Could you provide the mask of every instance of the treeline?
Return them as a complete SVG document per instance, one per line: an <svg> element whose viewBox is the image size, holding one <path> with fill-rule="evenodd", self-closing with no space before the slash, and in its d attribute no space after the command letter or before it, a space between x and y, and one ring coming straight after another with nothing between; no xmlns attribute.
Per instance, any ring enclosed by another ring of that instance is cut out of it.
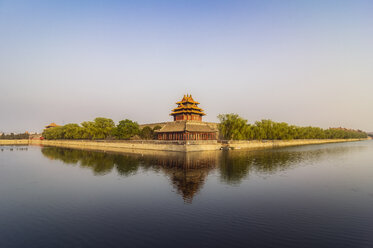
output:
<svg viewBox="0 0 373 248"><path fill-rule="evenodd" d="M270 120L264 120L258 121L253 124L246 123L248 121L235 114L224 114L218 116L220 121L219 128L220 138L228 140L281 140L304 139L342 139L367 138L367 133L357 130L352 130L341 128L334 128L324 129L317 127L301 127L292 125L282 122L274 122ZM157 126L152 129L148 125L140 130L138 123L128 119L122 120L116 125L113 120L107 118L99 117L91 121L87 121L77 125L73 123L50 128L44 130L42 136L46 139L50 140L63 139L109 140L147 139L145 140L156 139L155 131L162 127ZM0 136L0 139L17 139L28 138L29 134L11 134Z"/></svg>
<svg viewBox="0 0 373 248"><path fill-rule="evenodd" d="M52 127L44 130L42 134L44 138L49 140L64 139L76 139L99 140L112 140L117 139L117 140L140 139L155 139L155 130L161 129L160 125L153 128L153 129L147 126L141 129L140 128L137 122L132 121L127 119L119 121L118 125L115 125L114 121L107 118L99 117L94 119L94 121L88 121L81 123L81 125L73 123L62 126Z"/></svg>
<svg viewBox="0 0 373 248"><path fill-rule="evenodd" d="M280 123L267 120L258 121L253 124L248 124L247 121L236 114L223 114L218 116L220 122L219 127L220 135L223 139L230 140L281 140L304 139L344 139L367 138L367 133L357 130L351 130L340 128L334 128L324 129L317 127L301 127L292 125L282 122Z"/></svg>
<svg viewBox="0 0 373 248"><path fill-rule="evenodd" d="M0 135L0 139L29 139L29 135L28 133L14 134L15 133L6 134L2 133L4 134Z"/></svg>

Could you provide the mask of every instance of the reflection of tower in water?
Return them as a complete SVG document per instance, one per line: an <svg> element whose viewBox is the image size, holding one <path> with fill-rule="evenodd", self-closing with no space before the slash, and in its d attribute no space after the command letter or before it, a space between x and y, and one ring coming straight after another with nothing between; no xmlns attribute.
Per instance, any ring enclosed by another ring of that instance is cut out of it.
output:
<svg viewBox="0 0 373 248"><path fill-rule="evenodd" d="M171 168L167 169L164 169L165 174L169 176L173 186L177 190L178 194L182 195L184 202L191 203L193 198L200 190L204 184L206 178L210 170L209 168L193 169L189 169L181 170L177 168Z"/></svg>
<svg viewBox="0 0 373 248"><path fill-rule="evenodd" d="M177 191L183 198L185 202L190 203L192 202L194 196L201 190L210 171L217 167L217 160L218 152L194 152L192 153L176 153L172 156L163 157L159 157L154 161L157 166L160 166L161 171L169 177L171 182L173 186Z"/></svg>

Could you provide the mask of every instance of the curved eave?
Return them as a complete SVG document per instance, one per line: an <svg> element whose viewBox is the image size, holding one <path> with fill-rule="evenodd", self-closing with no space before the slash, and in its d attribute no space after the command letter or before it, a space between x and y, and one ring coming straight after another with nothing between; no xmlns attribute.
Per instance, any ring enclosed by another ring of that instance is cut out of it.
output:
<svg viewBox="0 0 373 248"><path fill-rule="evenodd" d="M179 112L173 112L169 115L173 115L188 114L195 114L203 116L206 115L206 114L202 112L192 111L181 111Z"/></svg>
<svg viewBox="0 0 373 248"><path fill-rule="evenodd" d="M178 107L174 109L173 108L172 112L185 111L196 111L203 112L204 110L200 108L196 107Z"/></svg>

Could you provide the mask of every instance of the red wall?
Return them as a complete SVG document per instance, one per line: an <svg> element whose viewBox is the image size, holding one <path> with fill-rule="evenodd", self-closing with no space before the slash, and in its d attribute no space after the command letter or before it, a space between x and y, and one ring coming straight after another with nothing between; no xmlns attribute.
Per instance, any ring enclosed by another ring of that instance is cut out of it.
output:
<svg viewBox="0 0 373 248"><path fill-rule="evenodd" d="M175 115L174 117L174 121L185 120L193 120L202 121L202 116L193 114L184 115L186 114L181 114L179 115Z"/></svg>

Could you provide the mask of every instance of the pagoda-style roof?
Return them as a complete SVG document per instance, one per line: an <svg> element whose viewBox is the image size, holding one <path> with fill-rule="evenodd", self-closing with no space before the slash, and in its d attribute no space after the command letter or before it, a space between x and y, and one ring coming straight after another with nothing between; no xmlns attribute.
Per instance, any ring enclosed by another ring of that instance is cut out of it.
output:
<svg viewBox="0 0 373 248"><path fill-rule="evenodd" d="M46 126L44 127L46 128L56 127L60 126L54 123L52 123Z"/></svg>
<svg viewBox="0 0 373 248"><path fill-rule="evenodd" d="M195 101L194 100L192 97L192 95L187 95L189 94L185 95L184 95L183 99L175 104L183 104L187 103L196 104L200 104L199 102Z"/></svg>
<svg viewBox="0 0 373 248"><path fill-rule="evenodd" d="M204 110L198 107L199 102L193 100L192 95L184 95L183 99L175 104L179 105L178 106L177 108L173 109L171 114L170 115L187 114L193 114L202 115L200 116L207 115L203 112Z"/></svg>

